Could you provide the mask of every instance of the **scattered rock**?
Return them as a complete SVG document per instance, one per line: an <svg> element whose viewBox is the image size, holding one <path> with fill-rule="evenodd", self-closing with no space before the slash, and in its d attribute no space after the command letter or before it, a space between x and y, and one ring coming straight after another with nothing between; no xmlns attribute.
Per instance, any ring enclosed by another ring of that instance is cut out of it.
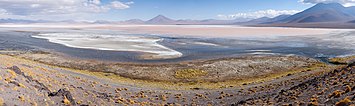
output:
<svg viewBox="0 0 355 106"><path fill-rule="evenodd" d="M69 91L65 89L60 89L56 92L49 93L48 97L49 96L61 96L65 99L63 100L64 102L65 103L69 103L74 106L76 105L76 103L71 94L70 91ZM64 101L67 100L67 102Z"/></svg>

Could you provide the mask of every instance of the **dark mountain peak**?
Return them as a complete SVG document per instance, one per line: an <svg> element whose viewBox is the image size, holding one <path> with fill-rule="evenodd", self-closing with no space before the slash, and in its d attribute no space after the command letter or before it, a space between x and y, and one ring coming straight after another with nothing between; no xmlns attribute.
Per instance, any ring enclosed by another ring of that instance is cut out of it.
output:
<svg viewBox="0 0 355 106"><path fill-rule="evenodd" d="M343 5L339 3L332 2L330 3L319 3L314 6L316 7L345 7Z"/></svg>
<svg viewBox="0 0 355 106"><path fill-rule="evenodd" d="M355 14L351 9L342 5L338 3L318 3L312 7L301 12L291 16L285 19L279 21L279 22L284 23L300 23L319 22L334 22L338 21L338 22L342 21L346 21L351 19L354 18Z"/></svg>
<svg viewBox="0 0 355 106"><path fill-rule="evenodd" d="M319 10L330 9L334 9L339 10L347 8L345 7L341 4L337 3L319 3L317 4L309 9L309 10L313 10L311 9L315 10Z"/></svg>
<svg viewBox="0 0 355 106"><path fill-rule="evenodd" d="M168 18L162 15L159 15L147 21L148 24L168 24L176 22L175 21L175 20Z"/></svg>
<svg viewBox="0 0 355 106"><path fill-rule="evenodd" d="M163 15L159 15L155 17L150 20L156 19L163 20L173 20Z"/></svg>
<svg viewBox="0 0 355 106"><path fill-rule="evenodd" d="M319 11L330 10L343 11L345 11L343 10L347 8L342 5L338 3L319 3L310 8L305 11Z"/></svg>
<svg viewBox="0 0 355 106"><path fill-rule="evenodd" d="M161 15L157 15L156 18L168 18L166 16L159 14Z"/></svg>

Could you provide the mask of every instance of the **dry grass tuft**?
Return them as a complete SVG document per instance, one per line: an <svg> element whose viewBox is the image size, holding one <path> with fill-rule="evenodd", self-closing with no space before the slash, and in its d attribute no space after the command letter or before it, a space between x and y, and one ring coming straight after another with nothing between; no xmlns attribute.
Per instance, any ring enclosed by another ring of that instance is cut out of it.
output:
<svg viewBox="0 0 355 106"><path fill-rule="evenodd" d="M334 105L336 106L348 106L350 104L351 100L350 99L349 100L347 96L346 98L345 98L342 100L341 100Z"/></svg>
<svg viewBox="0 0 355 106"><path fill-rule="evenodd" d="M352 88L348 85L347 85L345 90L346 94L347 92L351 92L352 90Z"/></svg>
<svg viewBox="0 0 355 106"><path fill-rule="evenodd" d="M341 96L343 92L344 91L337 90L335 91L327 97L329 97L329 98L333 97L337 98Z"/></svg>
<svg viewBox="0 0 355 106"><path fill-rule="evenodd" d="M20 96L17 98L21 101L25 101L25 97L21 95L22 96Z"/></svg>
<svg viewBox="0 0 355 106"><path fill-rule="evenodd" d="M0 97L0 106L4 106L4 99Z"/></svg>
<svg viewBox="0 0 355 106"><path fill-rule="evenodd" d="M63 103L66 105L70 105L71 104L69 100L68 100L66 96L64 96Z"/></svg>

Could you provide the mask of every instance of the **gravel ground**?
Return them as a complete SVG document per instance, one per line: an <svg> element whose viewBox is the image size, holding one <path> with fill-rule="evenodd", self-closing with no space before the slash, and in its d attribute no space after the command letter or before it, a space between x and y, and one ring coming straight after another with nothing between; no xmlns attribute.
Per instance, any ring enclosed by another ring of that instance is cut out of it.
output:
<svg viewBox="0 0 355 106"><path fill-rule="evenodd" d="M0 55L0 103L7 106L18 105L145 105L164 105L168 104L179 105L263 105L300 104L309 104L315 102L319 104L326 104L333 105L337 102L343 100L346 96L350 101L348 104L354 103L354 82L354 66L350 65L344 68L332 71L307 71L260 83L253 83L237 87L229 88L206 90L201 89L189 90L168 90L160 88L135 86L127 84L101 77L81 73L82 70L76 70L57 67L19 58L4 55ZM340 94L328 96L338 89ZM318 99L310 99L315 95ZM323 90L325 91L319 94Z"/></svg>

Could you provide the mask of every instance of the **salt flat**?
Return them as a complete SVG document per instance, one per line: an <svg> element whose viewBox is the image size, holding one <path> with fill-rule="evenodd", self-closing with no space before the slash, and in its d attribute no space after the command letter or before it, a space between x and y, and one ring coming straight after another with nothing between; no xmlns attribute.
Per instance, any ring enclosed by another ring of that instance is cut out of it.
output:
<svg viewBox="0 0 355 106"><path fill-rule="evenodd" d="M162 40L164 39L158 38L150 38L141 36L109 35L98 34L82 33L43 33L45 34L40 34L32 36L33 37L38 38L47 39L51 42L61 44L70 47L76 48L95 49L100 50L123 51L127 51L138 52L151 53L153 54L148 57L144 57L142 58L149 59L158 59L177 58L183 55L182 54L182 53L176 51L159 44L157 42Z"/></svg>
<svg viewBox="0 0 355 106"><path fill-rule="evenodd" d="M309 35L328 34L334 32L350 31L353 29L331 29L309 28L296 28L274 27L248 27L232 25L109 25L105 26L97 26L94 28L103 29L119 30L131 33L142 34L147 33L151 34L166 35L178 37L197 37L220 38L235 38L256 37L260 38L271 37L289 36L300 35Z"/></svg>
<svg viewBox="0 0 355 106"><path fill-rule="evenodd" d="M19 25L9 25L0 25L0 29L5 29L11 31L23 31L39 33L31 35L32 37L45 39L50 42L63 45L68 47L106 51L133 52L141 54L128 59L132 60L136 57L143 60L170 59L176 59L182 57L182 60L189 60L226 56L232 56L236 54L260 54L260 51L249 51L252 50L269 50L261 53L266 54L290 54L303 55L311 57L317 57L322 56L330 57L342 55L349 55L354 54L355 49L353 29L330 29L308 28L293 28L271 27L247 27L231 25L132 25L78 24L41 24ZM104 53L97 57L99 58L108 57L102 55L108 53ZM65 54L69 50L63 50ZM95 54L98 51L91 51ZM92 55L84 57L94 57ZM68 53L72 55L77 53ZM119 56L111 56L116 58Z"/></svg>

